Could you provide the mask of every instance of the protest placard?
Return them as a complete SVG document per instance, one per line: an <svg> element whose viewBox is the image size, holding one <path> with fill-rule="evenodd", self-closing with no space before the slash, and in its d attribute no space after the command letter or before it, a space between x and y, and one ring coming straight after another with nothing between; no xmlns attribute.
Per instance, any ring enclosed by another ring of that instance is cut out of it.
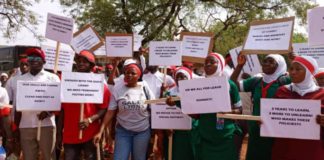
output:
<svg viewBox="0 0 324 160"><path fill-rule="evenodd" d="M173 66L178 66L182 64L181 57L181 42L179 41L151 41L149 44L149 65L156 66L170 66L175 65Z"/></svg>
<svg viewBox="0 0 324 160"><path fill-rule="evenodd" d="M204 63L204 60L207 56L212 50L214 41L214 37L213 39L214 34L212 33L207 33L187 32L182 32L181 35L182 45L182 49L183 61L185 61L197 63Z"/></svg>
<svg viewBox="0 0 324 160"><path fill-rule="evenodd" d="M266 137L273 137L290 138L299 139L320 140L320 125L316 123L316 116L321 114L321 104L320 100L312 100L290 99L261 99L261 116L262 122L260 135Z"/></svg>
<svg viewBox="0 0 324 160"><path fill-rule="evenodd" d="M17 102L16 106L18 111L58 111L61 109L60 92L60 83L58 82L36 82L22 81L18 81L17 84L17 94L16 96Z"/></svg>
<svg viewBox="0 0 324 160"><path fill-rule="evenodd" d="M143 36L138 34L134 34L134 46L133 50L135 51L139 51L139 49L142 45Z"/></svg>
<svg viewBox="0 0 324 160"><path fill-rule="evenodd" d="M133 55L133 35L131 34L113 33L106 33L106 36L105 41L107 57L132 57Z"/></svg>
<svg viewBox="0 0 324 160"><path fill-rule="evenodd" d="M262 69L257 55L253 54L248 54L250 55L246 55L246 63L243 68L242 71L242 72L247 73L251 75L255 75L258 74L262 72ZM238 65L237 60L237 58L239 54L242 49L242 46L235 48L229 51L233 64L236 67Z"/></svg>
<svg viewBox="0 0 324 160"><path fill-rule="evenodd" d="M310 46L320 45L324 45L324 38L323 40L324 34L324 7L317 7L315 8L310 10L309 9L307 13L308 25L308 42Z"/></svg>
<svg viewBox="0 0 324 160"><path fill-rule="evenodd" d="M167 129L186 130L190 130L192 126L192 122L190 117L187 115L182 113L181 109L175 106L168 106L167 104L163 103L159 103L155 104L152 104L151 109L151 115L152 129Z"/></svg>
<svg viewBox="0 0 324 160"><path fill-rule="evenodd" d="M97 56L102 57L102 56L106 57L107 56L106 53L105 43L104 45L100 47L94 51L95 56Z"/></svg>
<svg viewBox="0 0 324 160"><path fill-rule="evenodd" d="M283 54L291 52L292 40L293 31L294 25L294 17L290 17L288 18L276 19L259 21L255 21L251 22L249 31L243 46L243 50L244 54Z"/></svg>
<svg viewBox="0 0 324 160"><path fill-rule="evenodd" d="M221 77L205 78L201 79L185 80L179 81L180 98L182 110L183 113L188 114L210 113L223 112L227 112L231 111L231 105L229 93L229 86L227 78L228 77L222 76Z"/></svg>
<svg viewBox="0 0 324 160"><path fill-rule="evenodd" d="M296 53L298 55L303 56L303 55L312 57L317 61L318 65L320 68L324 68L324 45L320 46L314 46L312 47L307 44L309 43L294 43L293 46L294 53Z"/></svg>
<svg viewBox="0 0 324 160"><path fill-rule="evenodd" d="M50 39L67 44L70 44L71 41L73 36L73 28L74 22L73 18L69 18L53 14L49 13L48 12L47 19L46 32L45 37L49 39Z"/></svg>
<svg viewBox="0 0 324 160"><path fill-rule="evenodd" d="M60 42L68 44L70 44L71 40L72 40L73 28L74 20L71 18L69 18L48 13L47 17L47 21L45 37L49 39L51 39L57 41L56 48L54 67L54 73L57 73L58 67L58 58L60 47Z"/></svg>
<svg viewBox="0 0 324 160"><path fill-rule="evenodd" d="M61 50L59 51L58 60L58 68L56 68L60 71L72 71L72 69L75 53L71 50ZM45 69L54 70L55 60L56 52L56 48L54 47L43 45L41 47L43 51L44 51L46 56L45 57L46 62L44 65L44 67Z"/></svg>
<svg viewBox="0 0 324 160"><path fill-rule="evenodd" d="M62 74L61 89L61 100L62 102L71 103L94 103L101 104L103 101L104 78L103 74L86 73L70 72L63 72Z"/></svg>
<svg viewBox="0 0 324 160"><path fill-rule="evenodd" d="M79 53L83 50L87 50L94 51L103 45L103 43L100 38L97 32L88 24L89 25L85 25L82 29L81 28L78 32L74 33L73 38L71 42L71 45L75 52Z"/></svg>

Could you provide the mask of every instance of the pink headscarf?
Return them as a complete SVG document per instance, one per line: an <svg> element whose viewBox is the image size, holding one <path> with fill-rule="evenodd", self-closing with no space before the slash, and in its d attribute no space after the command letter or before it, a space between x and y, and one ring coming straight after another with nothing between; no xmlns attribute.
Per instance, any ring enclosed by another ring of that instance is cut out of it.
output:
<svg viewBox="0 0 324 160"><path fill-rule="evenodd" d="M186 67L178 67L178 69L177 67L174 75L174 78L176 78L176 75L179 73L183 73L188 79L192 79L192 71Z"/></svg>

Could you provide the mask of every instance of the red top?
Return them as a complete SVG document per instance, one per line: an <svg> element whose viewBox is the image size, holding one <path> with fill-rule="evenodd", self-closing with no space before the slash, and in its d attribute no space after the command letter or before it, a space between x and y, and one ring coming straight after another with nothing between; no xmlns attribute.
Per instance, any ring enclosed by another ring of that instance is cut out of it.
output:
<svg viewBox="0 0 324 160"><path fill-rule="evenodd" d="M295 139L279 138L275 138L274 143L272 149L272 160L324 160L324 130L321 126L321 140L305 140ZM291 92L289 89L282 85L277 91L275 97L283 99L306 99L321 100L322 114L324 113L324 89L322 88L317 91L310 93L308 93L303 96L301 96L295 92ZM304 130L300 132L305 132Z"/></svg>
<svg viewBox="0 0 324 160"><path fill-rule="evenodd" d="M63 139L63 143L70 144L84 143L90 140L99 132L100 128L101 122L97 120L90 124L87 128L83 130L83 134L82 139L79 139L79 130L80 132L79 126L80 116L81 104L77 103L62 103L62 108L64 111L64 122ZM106 85L104 85L104 99L102 104L91 104L85 103L84 106L84 119L88 118L97 113L100 109L104 109L108 108L109 103L111 94Z"/></svg>

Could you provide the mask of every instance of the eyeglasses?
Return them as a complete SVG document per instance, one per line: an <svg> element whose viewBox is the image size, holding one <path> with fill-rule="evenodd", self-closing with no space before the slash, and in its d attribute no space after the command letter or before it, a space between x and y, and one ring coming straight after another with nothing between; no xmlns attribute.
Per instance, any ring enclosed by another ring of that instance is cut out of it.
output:
<svg viewBox="0 0 324 160"><path fill-rule="evenodd" d="M42 61L42 58L41 57L29 56L27 57L28 61Z"/></svg>

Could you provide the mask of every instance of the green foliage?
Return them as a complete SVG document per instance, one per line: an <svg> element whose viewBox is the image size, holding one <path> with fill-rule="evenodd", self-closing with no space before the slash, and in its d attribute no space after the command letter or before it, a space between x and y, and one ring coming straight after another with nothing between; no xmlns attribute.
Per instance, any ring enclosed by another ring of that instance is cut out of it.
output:
<svg viewBox="0 0 324 160"><path fill-rule="evenodd" d="M209 16L212 17L210 21L214 22L204 29L215 33L215 45L214 50L224 54L228 53L229 50L235 47L242 45L247 34L248 30L249 23L254 20L262 20L269 19L286 17L291 16L296 16L298 24L302 26L306 24L307 10L317 6L313 4L306 0L301 0L297 1L293 0L242 0L238 1L234 0L202 0L206 3L204 4L205 10L218 10L226 13L226 15L218 15L213 12L209 11ZM294 35L294 40L301 42L306 40L304 35L298 33Z"/></svg>
<svg viewBox="0 0 324 160"><path fill-rule="evenodd" d="M73 0L68 2L61 0L61 3L70 6L76 7L71 13L76 19L76 21L80 27L89 23L93 25L103 37L106 32L112 32L131 33L136 32L144 36L143 45L152 40L174 40L179 34L183 30L195 32L213 32L215 41L214 50L224 54L233 48L243 44L246 35L248 31L249 23L254 20L280 18L295 15L298 19L299 25L305 25L306 21L306 10L317 6L307 0L239 0L201 0L199 1L185 0L96 0L92 1L86 0L79 1ZM295 34L294 40L298 41L305 41L304 36L300 34Z"/></svg>
<svg viewBox="0 0 324 160"><path fill-rule="evenodd" d="M131 33L136 32L146 37L143 41L144 44L152 40L173 39L172 34L176 29L175 21L181 9L192 2L189 0L153 0L149 1L139 0L95 0L93 1L86 1L77 4L75 9L71 13L76 19L77 24L80 26L87 24L92 24L102 37L107 32ZM63 2L63 4L73 6L74 2L67 4Z"/></svg>
<svg viewBox="0 0 324 160"><path fill-rule="evenodd" d="M181 31L202 32L214 32L215 45L214 50L221 53L227 53L229 49L238 46L242 44L247 33L249 24L253 20L268 19L285 17L295 15L298 19L295 24L302 25L306 25L306 10L317 6L308 0L205 0L59 0L61 4L71 9L71 13L79 27L89 23L103 36L107 32L131 33L135 32L144 36L143 44L153 40L174 40L178 38ZM36 15L27 8L40 1L38 0L0 0L0 17L1 19L0 28L5 37L10 39L15 37L17 32L23 27L29 29L35 36L39 37L36 33L38 21ZM294 41L298 42L302 42L306 41L304 35L295 34Z"/></svg>
<svg viewBox="0 0 324 160"><path fill-rule="evenodd" d="M308 42L307 36L305 34L301 33L294 33L293 36L293 43L304 43Z"/></svg>
<svg viewBox="0 0 324 160"><path fill-rule="evenodd" d="M26 28L31 32L33 33L36 38L40 39L40 37L36 32L37 29L36 26L38 22L37 18L34 12L30 10L28 10L28 7L32 6L33 2L37 3L40 1L38 0L0 0L0 18L1 20L0 25L0 29L4 37L8 38L9 39L13 39L15 38L17 33L22 29L20 28Z"/></svg>

